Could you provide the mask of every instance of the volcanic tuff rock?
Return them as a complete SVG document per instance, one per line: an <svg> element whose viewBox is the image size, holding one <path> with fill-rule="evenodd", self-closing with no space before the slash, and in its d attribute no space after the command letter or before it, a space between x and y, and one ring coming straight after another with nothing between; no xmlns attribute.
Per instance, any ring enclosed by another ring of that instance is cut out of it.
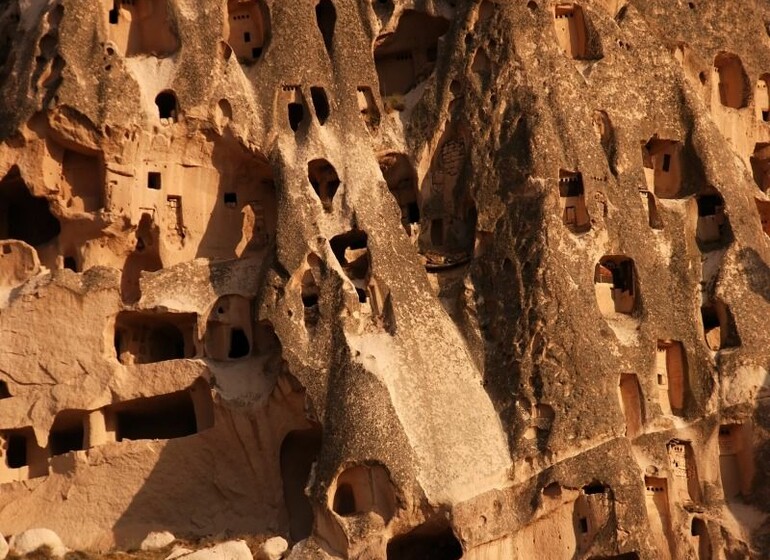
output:
<svg viewBox="0 0 770 560"><path fill-rule="evenodd" d="M770 556L770 329L770 2L706 0L290 0L9 0L0 11L0 534L48 526L72 549L136 548L150 532L168 531L179 537L280 535L290 541L292 558L484 559L537 558L734 558Z"/></svg>

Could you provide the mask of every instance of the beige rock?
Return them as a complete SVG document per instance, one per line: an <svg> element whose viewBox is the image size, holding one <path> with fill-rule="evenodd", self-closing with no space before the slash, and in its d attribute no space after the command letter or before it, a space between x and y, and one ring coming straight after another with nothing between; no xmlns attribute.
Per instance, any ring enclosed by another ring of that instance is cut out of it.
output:
<svg viewBox="0 0 770 560"><path fill-rule="evenodd" d="M140 549L144 551L149 551L161 549L169 545L177 539L172 533L166 531L160 532L150 532L140 544Z"/></svg>
<svg viewBox="0 0 770 560"><path fill-rule="evenodd" d="M276 536L268 539L263 543L261 544L255 557L258 560L279 560L288 549L288 543L284 538Z"/></svg>
<svg viewBox="0 0 770 560"><path fill-rule="evenodd" d="M44 545L49 548L53 556L59 557L63 557L68 551L57 534L52 530L44 528L34 528L19 533L12 536L9 543L10 552L21 556L35 551Z"/></svg>
<svg viewBox="0 0 770 560"><path fill-rule="evenodd" d="M10 549L9 545L5 538L1 533L0 535L0 560L4 560L8 554Z"/></svg>
<svg viewBox="0 0 770 560"><path fill-rule="evenodd" d="M194 551L188 548L180 546L175 546L170 553L164 560L173 560L177 558L183 557L194 552Z"/></svg>
<svg viewBox="0 0 770 560"><path fill-rule="evenodd" d="M186 555L177 557L186 560L254 560L249 548L245 541L238 540L236 541L230 541L219 544L212 547L196 551Z"/></svg>

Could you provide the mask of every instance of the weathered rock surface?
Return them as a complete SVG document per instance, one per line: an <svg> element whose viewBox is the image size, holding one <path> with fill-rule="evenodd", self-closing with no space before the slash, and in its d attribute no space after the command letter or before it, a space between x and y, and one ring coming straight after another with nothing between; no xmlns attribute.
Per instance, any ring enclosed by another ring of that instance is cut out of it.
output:
<svg viewBox="0 0 770 560"><path fill-rule="evenodd" d="M169 555L165 557L165 560L173 560L185 556L194 552L193 550L186 547L179 546L175 546Z"/></svg>
<svg viewBox="0 0 770 560"><path fill-rule="evenodd" d="M151 531L193 540L212 535L282 535L293 558L424 559L737 558L766 556L770 543L770 2L709 0L291 0L100 0L10 0L0 10L0 534L50 526L72 550L137 549ZM251 554L241 541L213 547L208 554Z"/></svg>
<svg viewBox="0 0 770 560"><path fill-rule="evenodd" d="M253 560L253 557L247 544L243 541L230 541L218 544L212 547L200 550L184 555L177 557L187 560Z"/></svg>

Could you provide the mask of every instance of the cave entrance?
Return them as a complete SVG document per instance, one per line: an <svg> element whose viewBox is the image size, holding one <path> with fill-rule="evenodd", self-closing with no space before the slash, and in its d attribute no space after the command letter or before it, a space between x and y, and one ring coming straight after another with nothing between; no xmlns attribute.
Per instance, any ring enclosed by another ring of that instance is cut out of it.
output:
<svg viewBox="0 0 770 560"><path fill-rule="evenodd" d="M197 317L194 313L162 313L125 311L118 314L116 319L114 341L117 359L124 364L145 364L177 359L190 358L195 355L194 334Z"/></svg>
<svg viewBox="0 0 770 560"><path fill-rule="evenodd" d="M590 220L585 201L584 186L583 184L582 173L563 170L559 170L559 186L560 206L562 217L562 221L572 233L583 233L590 230Z"/></svg>
<svg viewBox="0 0 770 560"><path fill-rule="evenodd" d="M49 446L51 455L59 455L74 451L86 449L85 434L85 425L87 422L88 413L83 411L71 410L66 410L57 414L49 434Z"/></svg>
<svg viewBox="0 0 770 560"><path fill-rule="evenodd" d="M57 238L61 230L60 224L56 217L51 213L47 199L33 196L21 176L18 168L13 168L0 182L0 240L13 239L23 241L36 248L46 244Z"/></svg>
<svg viewBox="0 0 770 560"><path fill-rule="evenodd" d="M227 2L228 12L227 28L225 34L228 43L232 48L240 64L249 64L259 59L265 47L269 29L269 20L268 11L262 0L231 0Z"/></svg>
<svg viewBox="0 0 770 560"><path fill-rule="evenodd" d="M322 432L319 426L307 429L291 431L286 436L281 444L280 455L280 464L284 499L289 516L290 534L291 540L295 542L308 537L312 533L313 515L312 509L305 490L310 474L312 466L316 459L321 447Z"/></svg>
<svg viewBox="0 0 770 560"><path fill-rule="evenodd" d="M324 159L315 159L308 162L308 178L313 188L320 200L325 211L329 213L332 209L334 197L341 183L335 168L330 162Z"/></svg>
<svg viewBox="0 0 770 560"><path fill-rule="evenodd" d="M117 441L130 440L159 439L168 439L184 437L195 434L199 431L193 399L189 390L184 390L168 394L138 399L115 404L108 408L108 414L112 415Z"/></svg>
<svg viewBox="0 0 770 560"><path fill-rule="evenodd" d="M378 37L375 44L374 58L382 96L402 96L416 86L418 82L431 74L436 64L438 42L439 38L446 33L449 27L449 21L442 17L437 17L412 10L405 10L400 19L395 32Z"/></svg>
<svg viewBox="0 0 770 560"><path fill-rule="evenodd" d="M725 52L721 52L715 57L714 64L714 70L718 78L718 91L721 104L726 107L737 109L744 108L747 104L749 80L742 63L740 59L737 55Z"/></svg>
<svg viewBox="0 0 770 560"><path fill-rule="evenodd" d="M632 314L636 306L635 267L633 259L620 255L604 256L596 266L595 277L595 283L596 295L599 308L603 315L611 317L613 313Z"/></svg>
<svg viewBox="0 0 770 560"><path fill-rule="evenodd" d="M450 527L444 524L430 524L426 523L418 527L407 534L395 537L388 542L387 549L387 560L459 560L463 555L462 546Z"/></svg>

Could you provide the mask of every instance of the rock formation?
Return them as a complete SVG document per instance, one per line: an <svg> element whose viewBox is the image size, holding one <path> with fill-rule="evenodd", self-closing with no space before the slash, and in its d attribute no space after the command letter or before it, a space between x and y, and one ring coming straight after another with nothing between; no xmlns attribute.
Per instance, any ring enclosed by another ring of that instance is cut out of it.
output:
<svg viewBox="0 0 770 560"><path fill-rule="evenodd" d="M70 550L134 549L153 531L184 537L284 536L294 559L657 559L770 557L770 4L765 0L506 0L9 0L0 5L0 529L8 537L39 526L54 530Z"/></svg>

